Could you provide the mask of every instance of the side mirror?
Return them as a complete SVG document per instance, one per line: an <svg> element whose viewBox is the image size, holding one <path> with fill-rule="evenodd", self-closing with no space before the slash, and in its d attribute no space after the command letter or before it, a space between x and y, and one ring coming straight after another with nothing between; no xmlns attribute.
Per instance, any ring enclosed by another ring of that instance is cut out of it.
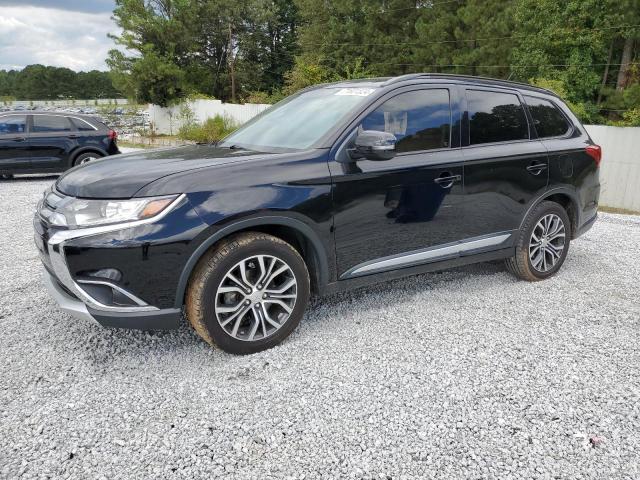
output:
<svg viewBox="0 0 640 480"><path fill-rule="evenodd" d="M396 154L396 146L397 140L394 134L386 132L371 130L366 130L359 133L355 140L354 148L350 152L353 160L364 158L374 161L385 161L394 158Z"/></svg>

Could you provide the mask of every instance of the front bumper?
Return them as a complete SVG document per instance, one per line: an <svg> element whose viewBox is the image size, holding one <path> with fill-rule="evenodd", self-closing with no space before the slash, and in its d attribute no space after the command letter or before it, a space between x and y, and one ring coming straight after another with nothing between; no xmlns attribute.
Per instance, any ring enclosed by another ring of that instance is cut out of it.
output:
<svg viewBox="0 0 640 480"><path fill-rule="evenodd" d="M85 241L103 236L117 237L119 232L136 227L148 227L153 222L144 220L123 224L72 230L53 230L44 228L38 212L34 219L36 245L46 271L44 281L49 291L62 310L77 318L94 321L105 327L156 330L174 329L178 327L182 313L181 308L162 308L149 304L113 281L102 277L78 278L71 273L65 247L78 241ZM97 284L116 293L127 300L125 304L105 302L92 293L91 286ZM185 203L183 196L175 200L175 207ZM156 221L163 219L162 215L151 220ZM171 212L172 205L166 209Z"/></svg>
<svg viewBox="0 0 640 480"><path fill-rule="evenodd" d="M43 280L48 291L58 304L61 310L78 319L85 321L96 321L89 312L85 304L65 292L59 284L49 272L45 271L43 275Z"/></svg>
<svg viewBox="0 0 640 480"><path fill-rule="evenodd" d="M81 320L96 323L104 327L149 330L168 330L178 328L182 312L178 309L166 309L143 312L109 312L93 310L81 301L73 297L62 288L59 283L49 272L45 270L43 280L50 294L57 302L61 310L70 315Z"/></svg>

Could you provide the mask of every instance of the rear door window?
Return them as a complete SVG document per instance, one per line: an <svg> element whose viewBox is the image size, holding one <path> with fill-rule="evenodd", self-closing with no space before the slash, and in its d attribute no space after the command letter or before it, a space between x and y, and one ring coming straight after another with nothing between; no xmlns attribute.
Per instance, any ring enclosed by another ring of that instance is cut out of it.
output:
<svg viewBox="0 0 640 480"><path fill-rule="evenodd" d="M26 115L11 115L0 117L0 135L24 134L27 130L27 119Z"/></svg>
<svg viewBox="0 0 640 480"><path fill-rule="evenodd" d="M451 122L450 98L448 89L428 89L407 92L398 95L386 101L375 110L366 116L360 127L363 130L369 130L382 131L394 134L397 139L396 149L398 153L450 148Z"/></svg>
<svg viewBox="0 0 640 480"><path fill-rule="evenodd" d="M71 126L68 119L62 116L38 115L33 115L33 127L32 131L35 133L44 133L67 132L71 131Z"/></svg>
<svg viewBox="0 0 640 480"><path fill-rule="evenodd" d="M546 138L563 136L568 133L571 127L563 113L551 102L547 100L535 97L525 96L525 100L527 104L533 120L535 128L539 138Z"/></svg>
<svg viewBox="0 0 640 480"><path fill-rule="evenodd" d="M508 93L479 90L466 90L468 104L470 145L523 140L529 139L529 129L524 109L517 95Z"/></svg>

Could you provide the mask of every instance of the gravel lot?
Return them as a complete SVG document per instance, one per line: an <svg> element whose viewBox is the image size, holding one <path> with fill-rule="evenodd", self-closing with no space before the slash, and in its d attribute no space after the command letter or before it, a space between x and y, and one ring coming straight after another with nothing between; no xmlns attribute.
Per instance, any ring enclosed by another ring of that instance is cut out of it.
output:
<svg viewBox="0 0 640 480"><path fill-rule="evenodd" d="M639 479L640 470L640 217L603 214L593 230L572 246L565 268L555 278L537 285L516 281L497 264L485 264L398 281L315 302L298 330L282 346L251 357L234 357L209 348L186 326L177 331L161 333L114 331L78 321L60 313L45 291L31 229L32 210L51 177L0 182L0 268L0 478L241 478L442 478Z"/></svg>

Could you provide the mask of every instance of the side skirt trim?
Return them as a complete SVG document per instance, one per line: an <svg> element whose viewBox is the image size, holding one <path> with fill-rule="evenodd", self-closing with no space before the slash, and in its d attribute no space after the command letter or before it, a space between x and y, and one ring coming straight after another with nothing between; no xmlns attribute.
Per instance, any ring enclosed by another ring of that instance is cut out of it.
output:
<svg viewBox="0 0 640 480"><path fill-rule="evenodd" d="M496 234L479 237L428 248L380 258L375 260L362 263L353 267L340 276L341 280L392 270L410 267L426 263L441 261L484 251L491 249L505 248L513 235L513 232L503 232Z"/></svg>

